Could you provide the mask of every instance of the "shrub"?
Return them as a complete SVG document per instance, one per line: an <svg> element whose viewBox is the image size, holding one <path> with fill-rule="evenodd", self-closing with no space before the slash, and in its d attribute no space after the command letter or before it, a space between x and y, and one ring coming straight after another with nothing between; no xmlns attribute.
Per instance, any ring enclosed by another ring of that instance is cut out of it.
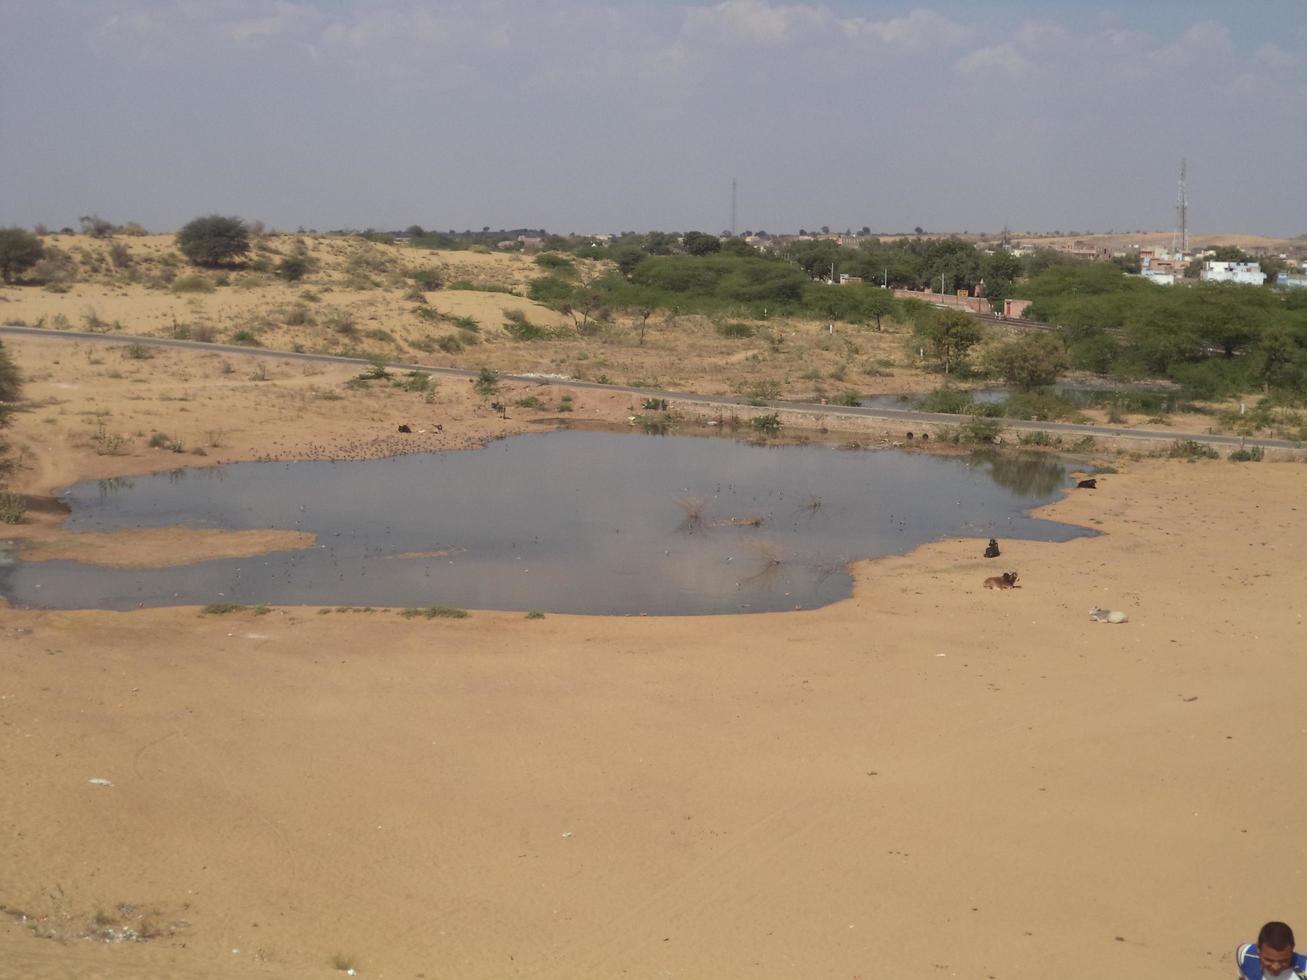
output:
<svg viewBox="0 0 1307 980"><path fill-rule="evenodd" d="M430 267L410 270L407 275L414 283L424 291L435 291L441 289L443 285L443 279L438 270Z"/></svg>
<svg viewBox="0 0 1307 980"><path fill-rule="evenodd" d="M517 407L538 410L545 410L546 406L537 396L531 395L516 400L513 404Z"/></svg>
<svg viewBox="0 0 1307 980"><path fill-rule="evenodd" d="M12 282L15 274L20 273L35 265L44 255L44 245L37 236L20 227L0 228L0 275L6 283Z"/></svg>
<svg viewBox="0 0 1307 980"><path fill-rule="evenodd" d="M1228 459L1235 462L1262 461L1264 457L1264 449L1260 446L1254 446L1250 448L1241 448L1230 453Z"/></svg>
<svg viewBox="0 0 1307 980"><path fill-rule="evenodd" d="M974 416L958 428L961 441L976 443L993 443L999 436L1002 430L1001 424L996 419Z"/></svg>
<svg viewBox="0 0 1307 980"><path fill-rule="evenodd" d="M975 409L975 403L971 395L967 391L951 388L939 388L929 393L918 400L915 407L920 411L944 414L971 414Z"/></svg>
<svg viewBox="0 0 1307 980"><path fill-rule="evenodd" d="M170 288L173 293L211 293L216 289L213 281L203 275L188 275L179 277L172 281Z"/></svg>
<svg viewBox="0 0 1307 980"><path fill-rule="evenodd" d="M522 310L511 310L504 313L505 320L504 329L515 341L531 341L545 339L551 335L549 330L531 322Z"/></svg>
<svg viewBox="0 0 1307 980"><path fill-rule="evenodd" d="M562 255L547 252L539 255L535 258L535 264L541 268L566 275L575 272L575 266L572 260Z"/></svg>
<svg viewBox="0 0 1307 980"><path fill-rule="evenodd" d="M1192 460L1201 459L1216 459L1220 454L1212 447L1194 440L1177 440L1170 445L1166 454L1168 458L1176 458Z"/></svg>
<svg viewBox="0 0 1307 980"><path fill-rule="evenodd" d="M1040 421L1063 420L1076 418L1081 414L1075 405L1067 400L1049 392L1028 391L1012 395L1002 403L1002 414L1008 417Z"/></svg>
<svg viewBox="0 0 1307 980"><path fill-rule="evenodd" d="M312 262L306 255L298 254L293 254L282 259L277 266L277 276L288 282L298 282L305 278L312 269Z"/></svg>
<svg viewBox="0 0 1307 980"><path fill-rule="evenodd" d="M780 381L773 379L760 379L751 381L741 382L735 388L750 401L763 402L779 398L782 391L782 386Z"/></svg>
<svg viewBox="0 0 1307 980"><path fill-rule="evenodd" d="M449 284L447 288L454 290L488 292L512 295L517 295L512 288L494 283L480 282L475 282L467 280L459 280Z"/></svg>
<svg viewBox="0 0 1307 980"><path fill-rule="evenodd" d="M497 376L493 371L483 366L474 382L474 390L483 397L490 397L499 392L499 386Z"/></svg>
<svg viewBox="0 0 1307 980"><path fill-rule="evenodd" d="M231 337L231 343L240 345L258 347L262 346L255 333L248 329L242 329L235 332Z"/></svg>
<svg viewBox="0 0 1307 980"><path fill-rule="evenodd" d="M182 253L195 264L203 266L216 266L248 254L250 247L249 231L239 217L226 217L215 214L194 219L183 227L176 235L177 244Z"/></svg>
<svg viewBox="0 0 1307 980"><path fill-rule="evenodd" d="M464 346L457 335L447 335L440 338L435 344L442 352L449 354L456 354L463 351Z"/></svg>
<svg viewBox="0 0 1307 980"><path fill-rule="evenodd" d="M449 318L450 322L459 329L475 333L479 331L479 323L475 318L469 315L463 316L453 316Z"/></svg>
<svg viewBox="0 0 1307 980"><path fill-rule="evenodd" d="M148 444L151 448L165 449L177 453L184 453L184 446L182 442L164 433L156 431L151 437Z"/></svg>
<svg viewBox="0 0 1307 980"><path fill-rule="evenodd" d="M296 304L286 309L281 318L283 323L290 326L310 325L314 323L314 319L310 310L305 306L301 304Z"/></svg>
<svg viewBox="0 0 1307 980"><path fill-rule="evenodd" d="M1024 446L1040 446L1045 447L1060 446L1062 441L1060 436L1054 435L1042 430L1038 430L1031 432L1021 432L1018 436L1019 443Z"/></svg>
<svg viewBox="0 0 1307 980"><path fill-rule="evenodd" d="M0 489L0 523L9 524L18 524L23 522L27 506L26 498L22 495L7 489Z"/></svg>
<svg viewBox="0 0 1307 980"><path fill-rule="evenodd" d="M773 435L779 433L782 427L778 413L771 413L763 415L757 416L751 419L751 426L758 432L768 435Z"/></svg>
<svg viewBox="0 0 1307 980"><path fill-rule="evenodd" d="M67 284L76 280L77 268L75 262L69 254L58 248L52 246L43 250L43 255L31 268L31 276L35 281L45 284L49 291L67 291Z"/></svg>
<svg viewBox="0 0 1307 980"><path fill-rule="evenodd" d="M723 337L734 338L745 338L752 337L755 332L753 326L747 323L739 322L729 322L716 325L716 332Z"/></svg>
<svg viewBox="0 0 1307 980"><path fill-rule="evenodd" d="M407 373L404 379L398 385L406 391L416 393L426 393L434 390L435 384L431 376L423 371L412 371Z"/></svg>
<svg viewBox="0 0 1307 980"><path fill-rule="evenodd" d="M999 344L985 352L982 361L986 369L1022 391L1030 391L1053 384L1059 375L1069 368L1070 362L1065 343L1057 334L1046 332L1032 332Z"/></svg>
<svg viewBox="0 0 1307 980"><path fill-rule="evenodd" d="M543 304L556 306L566 303L573 295L573 286L561 278L554 276L546 276L534 280L529 284L527 292L528 297Z"/></svg>
<svg viewBox="0 0 1307 980"><path fill-rule="evenodd" d="M129 267L133 264L133 259L130 251L125 244L119 242L115 242L110 245L109 253L111 261L115 268L120 269L125 269Z"/></svg>
<svg viewBox="0 0 1307 980"><path fill-rule="evenodd" d="M862 403L862 398L857 392L843 392L831 399L833 404L848 407L859 407Z"/></svg>
<svg viewBox="0 0 1307 980"><path fill-rule="evenodd" d="M446 618L459 619L466 618L470 615L466 610L440 606L431 606L423 608L408 608L401 611L400 615L405 618L413 618L422 617L427 619L440 618Z"/></svg>
<svg viewBox="0 0 1307 980"><path fill-rule="evenodd" d="M344 310L334 309L324 316L323 322L330 329L337 333L347 336L354 336L357 332L356 323L352 315Z"/></svg>

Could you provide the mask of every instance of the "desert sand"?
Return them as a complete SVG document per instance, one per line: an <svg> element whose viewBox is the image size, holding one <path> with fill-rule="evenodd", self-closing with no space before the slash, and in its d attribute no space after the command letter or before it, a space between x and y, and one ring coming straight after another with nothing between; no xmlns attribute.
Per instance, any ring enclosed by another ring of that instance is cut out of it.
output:
<svg viewBox="0 0 1307 980"><path fill-rule="evenodd" d="M1103 533L1062 545L1007 542L998 563L982 560L983 540L949 540L857 567L853 598L815 612L693 618L526 617L477 609L465 620L406 620L393 613L287 608L213 616L188 608L109 613L0 610L0 978L95 978L362 977L968 977L1230 974L1229 952L1269 917L1304 923L1301 765L1307 745L1301 556L1307 548L1299 463L1178 462L1120 456L1097 490L1072 492L1047 514ZM254 458L315 458L474 447L489 437L552 423L565 386L513 387L505 398L537 394L543 407L498 416L464 381L443 380L433 393L346 383L355 370L229 356L171 351L153 355L8 337L31 399L6 433L19 464L11 480L37 503L12 537L120 563L152 561L162 546L188 559L240 552L252 542L180 533L166 543L67 535L51 492L73 481ZM630 395L576 390L570 417L626 421ZM984 576L1019 569L1021 589L986 591ZM1127 611L1123 625L1090 622L1091 605Z"/></svg>

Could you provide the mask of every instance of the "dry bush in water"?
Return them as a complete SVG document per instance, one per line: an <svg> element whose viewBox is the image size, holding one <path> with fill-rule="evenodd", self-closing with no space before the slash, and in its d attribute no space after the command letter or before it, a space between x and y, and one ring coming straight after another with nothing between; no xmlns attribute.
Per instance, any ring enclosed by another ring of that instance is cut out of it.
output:
<svg viewBox="0 0 1307 980"><path fill-rule="evenodd" d="M691 534L704 530L704 512L707 503L704 498L699 496L688 496L675 499L675 504L684 512L684 517L678 529Z"/></svg>

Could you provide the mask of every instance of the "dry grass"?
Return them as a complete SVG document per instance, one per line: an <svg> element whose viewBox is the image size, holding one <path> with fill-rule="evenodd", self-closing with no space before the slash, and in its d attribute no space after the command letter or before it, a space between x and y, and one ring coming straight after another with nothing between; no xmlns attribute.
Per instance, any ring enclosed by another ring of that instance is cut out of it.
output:
<svg viewBox="0 0 1307 980"><path fill-rule="evenodd" d="M929 390L936 381L916 371L894 326L883 333L841 326L830 336L822 322L773 317L765 321L736 316L718 318L657 312L647 323L642 343L640 317L618 313L613 321L583 335L567 316L524 297L531 281L547 274L529 255L452 251L438 252L332 236L266 236L250 255L252 264L294 251L302 241L314 268L305 280L289 284L257 268L222 279L192 268L177 254L171 235L157 235L107 240L52 235L45 241L74 257L75 269L67 292L53 293L32 285L6 289L5 320L47 324L212 342L258 325L257 340L265 349L370 355L462 368L488 367L499 373L535 373L717 394L753 391L762 383L786 398L819 399L864 392ZM549 334L547 339L516 343L503 328L507 314L516 309ZM463 283L484 287L425 290L415 299L412 275L429 268L446 284ZM576 260L581 279L589 280L605 269L605 263ZM750 335L722 335L726 322L748 325ZM110 249L127 250L128 276L110 256ZM213 285L212 292L184 292L198 277ZM449 328L478 325L452 338Z"/></svg>

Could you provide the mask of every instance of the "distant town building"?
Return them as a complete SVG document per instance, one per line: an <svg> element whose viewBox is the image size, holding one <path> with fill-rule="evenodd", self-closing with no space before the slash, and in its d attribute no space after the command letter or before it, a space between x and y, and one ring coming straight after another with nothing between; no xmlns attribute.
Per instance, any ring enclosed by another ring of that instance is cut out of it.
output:
<svg viewBox="0 0 1307 980"><path fill-rule="evenodd" d="M1266 274L1261 271L1260 264L1255 262L1209 261L1204 261L1200 277L1205 282L1219 282L1258 285L1265 284Z"/></svg>
<svg viewBox="0 0 1307 980"><path fill-rule="evenodd" d="M1138 252L1141 268L1141 277L1158 285L1174 285L1178 274L1182 274L1186 256L1179 254L1172 256L1157 252L1152 249L1142 249Z"/></svg>
<svg viewBox="0 0 1307 980"><path fill-rule="evenodd" d="M1277 286L1285 288L1307 288L1307 274L1298 274L1287 272L1278 273L1276 281Z"/></svg>

